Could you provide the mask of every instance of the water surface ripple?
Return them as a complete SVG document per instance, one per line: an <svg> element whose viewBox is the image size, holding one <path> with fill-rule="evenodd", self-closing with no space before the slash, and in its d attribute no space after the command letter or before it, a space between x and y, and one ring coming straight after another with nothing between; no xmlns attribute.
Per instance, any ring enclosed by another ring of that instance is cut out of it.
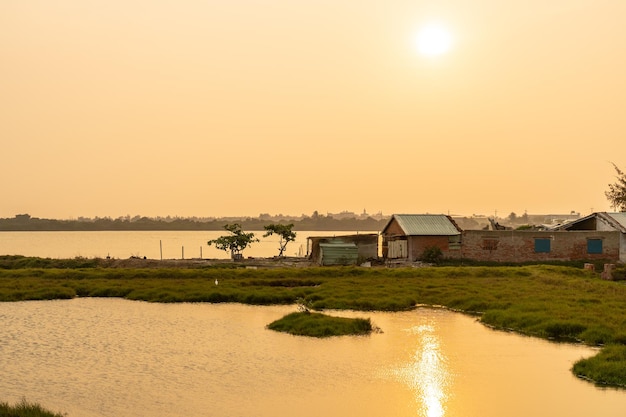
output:
<svg viewBox="0 0 626 417"><path fill-rule="evenodd" d="M142 417L181 416L396 416L447 417L586 416L622 417L626 406L626 392L600 389L571 375L569 368L578 359L595 353L587 347L557 344L487 329L470 317L442 310L423 309L399 313L331 312L346 317L368 317L384 331L370 336L317 339L290 336L265 329L267 324L296 309L292 306L257 307L233 304L156 304L118 299L79 298L71 300L0 303L0 401L16 402L23 397L74 417L116 417L122 415Z"/></svg>

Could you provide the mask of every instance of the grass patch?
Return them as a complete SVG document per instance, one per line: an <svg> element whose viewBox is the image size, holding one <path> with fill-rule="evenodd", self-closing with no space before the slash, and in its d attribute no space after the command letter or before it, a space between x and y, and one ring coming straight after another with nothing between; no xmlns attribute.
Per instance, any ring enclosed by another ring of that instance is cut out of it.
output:
<svg viewBox="0 0 626 417"><path fill-rule="evenodd" d="M14 405L11 405L5 402L0 402L0 416L3 417L64 417L64 414L60 413L55 413L47 410L38 404L28 402L24 399Z"/></svg>
<svg viewBox="0 0 626 417"><path fill-rule="evenodd" d="M284 317L269 324L268 328L272 330L288 333L294 335L316 337L321 338L334 336L353 335L365 335L371 333L372 329L371 321L368 319L357 318L353 319L349 318L332 317L321 313L303 312L294 312Z"/></svg>
<svg viewBox="0 0 626 417"><path fill-rule="evenodd" d="M593 381L597 384L601 385L620 386L624 386L624 377L626 374L626 346L622 345L608 345L601 350L596 356L578 361L573 367L573 372L578 376Z"/></svg>

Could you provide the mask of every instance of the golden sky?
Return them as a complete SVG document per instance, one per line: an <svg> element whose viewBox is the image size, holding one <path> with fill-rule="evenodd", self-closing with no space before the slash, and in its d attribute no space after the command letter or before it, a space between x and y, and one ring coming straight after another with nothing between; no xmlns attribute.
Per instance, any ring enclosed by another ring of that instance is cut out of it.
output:
<svg viewBox="0 0 626 417"><path fill-rule="evenodd" d="M0 0L0 175L2 179L0 218L22 213L51 218L138 215L218 216L353 211L357 212L482 214L493 215L582 212L612 210L603 194L616 177L611 161L626 170L626 0L438 0L265 0ZM437 56L421 54L415 42L421 27L436 22L451 36L450 50Z"/></svg>

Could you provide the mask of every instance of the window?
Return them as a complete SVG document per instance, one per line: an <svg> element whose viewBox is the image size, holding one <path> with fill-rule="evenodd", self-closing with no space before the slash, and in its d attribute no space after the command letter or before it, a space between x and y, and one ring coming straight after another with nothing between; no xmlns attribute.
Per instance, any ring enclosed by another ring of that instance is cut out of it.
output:
<svg viewBox="0 0 626 417"><path fill-rule="evenodd" d="M590 254L602 254L603 250L602 239L588 239L587 242L587 253Z"/></svg>
<svg viewBox="0 0 626 417"><path fill-rule="evenodd" d="M551 249L551 239L547 238L535 238L535 253L549 253Z"/></svg>

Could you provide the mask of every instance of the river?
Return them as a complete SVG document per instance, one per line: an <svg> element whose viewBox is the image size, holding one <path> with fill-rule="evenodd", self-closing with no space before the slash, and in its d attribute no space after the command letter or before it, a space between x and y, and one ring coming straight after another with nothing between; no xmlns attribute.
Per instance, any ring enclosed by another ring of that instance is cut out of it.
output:
<svg viewBox="0 0 626 417"><path fill-rule="evenodd" d="M572 375L570 369L575 360L595 354L594 348L556 343L488 329L469 316L438 309L425 309L396 313L368 312L327 312L348 317L368 317L383 331L368 336L321 339L297 337L268 330L265 325L296 309L292 306L252 306L233 304L156 304L118 299L79 298L70 300L0 303L2 334L0 341L0 401L16 402L23 397L75 417L252 416L342 417L346 416L449 417L500 417L585 416L622 417L626 408L626 392L612 389L601 389Z"/></svg>
<svg viewBox="0 0 626 417"><path fill-rule="evenodd" d="M221 231L66 231L61 232L55 231L42 232L32 231L22 232L0 231L0 255L18 255L62 259L79 257L94 258L104 258L108 256L120 259L126 259L132 256L154 259L189 259L193 258L216 259L227 259L231 254L207 245L208 241L229 233L223 230ZM296 240L288 244L285 256L305 256L307 252L307 238L311 236L332 236L362 233L378 233L371 232L320 231L297 231ZM263 238L264 231L252 231L260 241L253 244L242 253L247 257L270 257L278 255L279 237L275 235Z"/></svg>

